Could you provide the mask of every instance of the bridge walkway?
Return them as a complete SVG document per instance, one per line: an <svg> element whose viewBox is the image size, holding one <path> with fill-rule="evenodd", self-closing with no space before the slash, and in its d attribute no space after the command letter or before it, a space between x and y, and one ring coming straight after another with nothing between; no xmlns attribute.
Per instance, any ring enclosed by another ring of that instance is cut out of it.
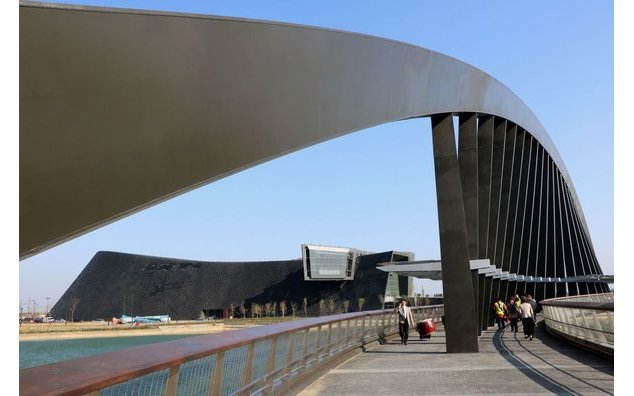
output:
<svg viewBox="0 0 634 396"><path fill-rule="evenodd" d="M536 329L536 336L532 341L524 340L521 324L519 334L511 333L509 326L502 334L492 329L483 333L479 340L480 354L446 354L444 330L441 325L430 341L420 341L417 333L410 333L409 345L400 345L400 339L389 340L386 344L375 347L355 356L336 367L303 390L299 395L398 395L445 394L564 394L598 395L614 394L614 362L572 346L548 334L541 323Z"/></svg>

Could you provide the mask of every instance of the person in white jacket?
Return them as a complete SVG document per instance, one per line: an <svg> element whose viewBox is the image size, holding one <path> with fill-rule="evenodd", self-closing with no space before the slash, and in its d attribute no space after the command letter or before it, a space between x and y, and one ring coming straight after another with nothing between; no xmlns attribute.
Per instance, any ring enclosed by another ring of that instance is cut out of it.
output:
<svg viewBox="0 0 634 396"><path fill-rule="evenodd" d="M526 297L523 296L521 297L522 303L520 306L520 316L522 321L524 334L526 339L528 338L531 342L534 336L535 322L535 315L531 304L527 301Z"/></svg>
<svg viewBox="0 0 634 396"><path fill-rule="evenodd" d="M396 311L399 328L399 334L401 338L401 344L407 345L409 329L410 326L414 326L414 322L411 309L407 304L407 300L403 299L402 298Z"/></svg>

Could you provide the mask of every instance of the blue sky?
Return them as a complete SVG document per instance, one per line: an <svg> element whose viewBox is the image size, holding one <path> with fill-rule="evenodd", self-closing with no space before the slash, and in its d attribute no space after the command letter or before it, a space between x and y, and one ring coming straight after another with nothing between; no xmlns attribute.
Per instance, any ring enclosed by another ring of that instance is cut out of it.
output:
<svg viewBox="0 0 634 396"><path fill-rule="evenodd" d="M375 127L299 151L229 177L119 221L19 263L19 302L36 299L39 305L58 299L97 251L105 250L212 261L286 259L299 257L301 242L353 247L371 251L398 250L413 251L418 259L439 258L438 230L429 119L416 119ZM510 88L531 108L545 127L566 164L583 208L598 258L605 274L614 274L614 114L613 9L610 1L545 1L519 2L497 1L478 2L470 1L436 2L420 1L329 1L309 2L287 1L160 2L142 1L81 1L68 3L220 15L288 22L363 33L402 41L447 54L487 72ZM427 292L440 292L439 283L424 283Z"/></svg>

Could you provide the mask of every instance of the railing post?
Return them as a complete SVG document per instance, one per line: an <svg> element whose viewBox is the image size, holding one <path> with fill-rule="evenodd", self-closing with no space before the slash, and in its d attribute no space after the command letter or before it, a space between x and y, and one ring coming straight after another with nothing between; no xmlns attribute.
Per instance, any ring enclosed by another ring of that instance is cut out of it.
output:
<svg viewBox="0 0 634 396"><path fill-rule="evenodd" d="M252 381L253 359L254 353L255 343L252 342L248 347L247 352L245 359L245 365L241 381L243 387L247 385Z"/></svg>
<svg viewBox="0 0 634 396"><path fill-rule="evenodd" d="M314 355L314 359L318 361L319 356L320 342L321 325L320 324L317 328L316 341Z"/></svg>
<svg viewBox="0 0 634 396"><path fill-rule="evenodd" d="M305 329L304 332L302 343L302 350L301 355L300 370L302 371L304 370L306 366L307 354L308 340L308 336L310 329Z"/></svg>
<svg viewBox="0 0 634 396"><path fill-rule="evenodd" d="M592 330L601 330L601 322L600 324L599 319L597 316L597 311L593 310L592 311L592 316L594 319L594 329Z"/></svg>
<svg viewBox="0 0 634 396"><path fill-rule="evenodd" d="M330 354L331 350L331 339L332 327L332 323L329 323L328 326L328 330L326 344L326 351L325 355L327 358Z"/></svg>
<svg viewBox="0 0 634 396"><path fill-rule="evenodd" d="M272 339L271 350L270 348L269 354L266 365L265 374L264 373L265 383L265 393L267 393L271 390L273 383L273 373L275 370L275 366L277 343L278 337L276 334Z"/></svg>
<svg viewBox="0 0 634 396"><path fill-rule="evenodd" d="M176 365L178 366L173 366L170 368L169 375L167 381L167 383L165 395L168 396L175 396L176 394L178 379L179 373L179 369L180 365Z"/></svg>
<svg viewBox="0 0 634 396"><path fill-rule="evenodd" d="M347 349L350 344L350 321L349 318L346 322L345 339L345 348Z"/></svg>
<svg viewBox="0 0 634 396"><path fill-rule="evenodd" d="M209 389L209 396L216 396L220 395L223 374L224 356L224 350L217 353L213 371L212 374L211 383Z"/></svg>
<svg viewBox="0 0 634 396"><path fill-rule="evenodd" d="M338 321L337 326L337 336L336 349L337 351L341 349L342 349L342 344L341 346L343 340L341 328L342 328L342 321Z"/></svg>
<svg viewBox="0 0 634 396"><path fill-rule="evenodd" d="M288 342L287 347L287 352L285 362L284 373L284 377L290 377L285 380L291 379L290 378L291 369L290 366L292 362L293 352L294 339L295 333L290 333Z"/></svg>
<svg viewBox="0 0 634 396"><path fill-rule="evenodd" d="M383 311L381 315L381 331L384 336L386 332L385 329L385 311Z"/></svg>
<svg viewBox="0 0 634 396"><path fill-rule="evenodd" d="M362 322L361 339L361 345L364 345L365 337L365 321L366 317L364 316L363 315Z"/></svg>

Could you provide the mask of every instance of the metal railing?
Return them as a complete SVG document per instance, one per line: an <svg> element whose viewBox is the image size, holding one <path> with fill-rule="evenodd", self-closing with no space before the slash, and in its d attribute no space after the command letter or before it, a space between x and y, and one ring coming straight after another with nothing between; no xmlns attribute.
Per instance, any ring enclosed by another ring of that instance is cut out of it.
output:
<svg viewBox="0 0 634 396"><path fill-rule="evenodd" d="M556 335L560 336L574 343L608 356L613 356L614 346L614 293L605 294L587 295L556 298L540 301L543 308L543 315L548 330Z"/></svg>
<svg viewBox="0 0 634 396"><path fill-rule="evenodd" d="M394 310L377 310L312 318L215 334L192 337L161 343L141 346L104 354L20 370L20 395L34 395L91 394L96 395L242 395L279 393L302 376L355 349L397 333L399 329ZM444 312L443 305L412 307L414 320L431 319L439 323Z"/></svg>

